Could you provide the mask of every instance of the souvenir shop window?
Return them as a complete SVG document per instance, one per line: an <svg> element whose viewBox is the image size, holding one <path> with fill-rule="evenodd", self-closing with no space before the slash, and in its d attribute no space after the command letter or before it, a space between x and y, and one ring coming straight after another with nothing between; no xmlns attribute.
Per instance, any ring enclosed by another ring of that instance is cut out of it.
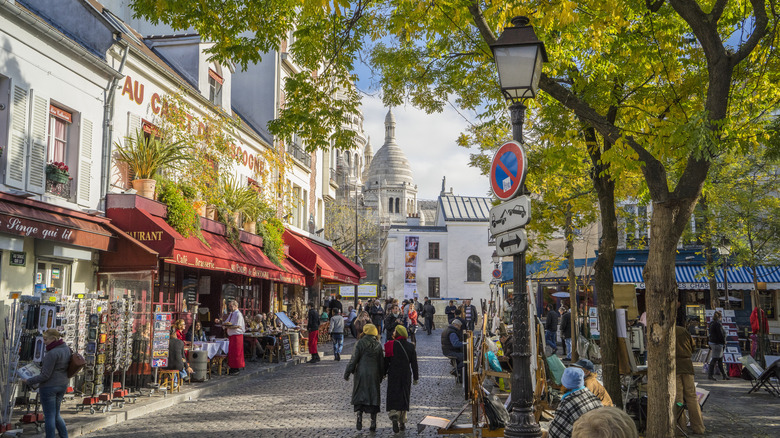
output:
<svg viewBox="0 0 780 438"><path fill-rule="evenodd" d="M44 262L37 262L35 281L36 287L45 289L54 288L56 294L69 295L69 283L70 265L54 262Z"/></svg>
<svg viewBox="0 0 780 438"><path fill-rule="evenodd" d="M776 295L777 291L772 290L770 291L758 291L758 297L759 303L761 307L766 313L767 319L772 320L777 320L776 305Z"/></svg>

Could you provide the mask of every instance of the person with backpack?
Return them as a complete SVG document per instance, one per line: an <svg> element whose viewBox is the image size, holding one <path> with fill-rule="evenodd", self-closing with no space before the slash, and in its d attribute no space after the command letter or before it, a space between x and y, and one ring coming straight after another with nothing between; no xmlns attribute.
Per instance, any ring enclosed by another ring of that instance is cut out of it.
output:
<svg viewBox="0 0 780 438"><path fill-rule="evenodd" d="M60 332L55 329L49 329L42 333L46 351L42 361L41 373L29 379L21 379L22 382L30 386L37 385L44 416L45 434L46 438L54 438L58 433L61 438L68 438L67 428L59 410L69 383L68 370L72 354L69 348L61 338Z"/></svg>

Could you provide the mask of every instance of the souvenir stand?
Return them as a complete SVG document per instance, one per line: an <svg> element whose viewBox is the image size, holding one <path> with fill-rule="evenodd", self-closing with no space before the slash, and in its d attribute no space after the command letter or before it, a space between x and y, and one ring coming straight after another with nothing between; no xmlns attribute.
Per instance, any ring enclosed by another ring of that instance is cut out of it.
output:
<svg viewBox="0 0 780 438"><path fill-rule="evenodd" d="M5 329L2 341L2 351L0 351L0 381L2 385L0 389L0 433L12 429L11 419L18 386L15 381L15 376L19 358L22 334L24 330L22 306L19 300L19 293L15 292L11 294L12 301L9 314L5 317L4 324Z"/></svg>

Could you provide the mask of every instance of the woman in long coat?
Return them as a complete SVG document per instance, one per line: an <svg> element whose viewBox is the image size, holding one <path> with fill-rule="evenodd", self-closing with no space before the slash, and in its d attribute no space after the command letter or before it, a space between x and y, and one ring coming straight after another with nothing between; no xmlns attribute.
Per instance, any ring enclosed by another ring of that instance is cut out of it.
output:
<svg viewBox="0 0 780 438"><path fill-rule="evenodd" d="M362 413L369 413L371 417L370 431L376 431L376 414L380 411L381 397L380 387L384 374L383 351L378 339L378 329L372 324L366 324L363 328L363 335L357 343L344 375L344 380L349 380L350 374L355 374L351 401L357 416L356 426L357 430L362 430Z"/></svg>
<svg viewBox="0 0 780 438"><path fill-rule="evenodd" d="M410 398L412 379L416 385L419 377L415 346L407 340L407 329L400 324L394 329L393 339L385 343L385 367L388 378L386 408L393 425L393 430L396 434L401 430L405 430L405 425L410 404Z"/></svg>

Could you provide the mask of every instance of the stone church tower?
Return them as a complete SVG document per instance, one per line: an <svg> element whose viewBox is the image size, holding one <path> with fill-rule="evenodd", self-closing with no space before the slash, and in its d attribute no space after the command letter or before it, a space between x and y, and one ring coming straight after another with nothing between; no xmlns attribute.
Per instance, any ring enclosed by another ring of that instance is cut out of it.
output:
<svg viewBox="0 0 780 438"><path fill-rule="evenodd" d="M396 123L392 110L389 110L385 120L385 141L383 145L371 159L366 176L363 180L363 190L366 206L377 208L383 223L396 224L406 223L407 215L418 212L417 199L417 186L414 182L409 161L396 141L395 135ZM366 165L370 161L366 159Z"/></svg>

